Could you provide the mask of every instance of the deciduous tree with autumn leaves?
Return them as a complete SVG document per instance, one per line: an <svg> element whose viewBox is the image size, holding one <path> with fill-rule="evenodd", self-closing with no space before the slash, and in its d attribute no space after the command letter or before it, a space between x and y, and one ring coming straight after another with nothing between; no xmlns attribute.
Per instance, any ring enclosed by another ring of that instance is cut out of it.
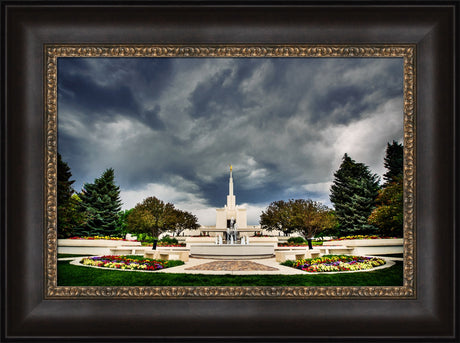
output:
<svg viewBox="0 0 460 343"><path fill-rule="evenodd" d="M176 209L173 204L164 202L156 197L148 197L134 207L129 214L127 218L128 228L131 233L148 233L157 238L162 232L171 231L179 233L186 229L198 229L197 217L188 212Z"/></svg>
<svg viewBox="0 0 460 343"><path fill-rule="evenodd" d="M308 199L290 199L288 202L283 200L272 202L265 211L261 212L260 223L263 229L268 230L279 230L283 232L287 235L294 232L298 233L307 239L311 238L322 231L333 228L336 224L336 219L333 211L321 203Z"/></svg>

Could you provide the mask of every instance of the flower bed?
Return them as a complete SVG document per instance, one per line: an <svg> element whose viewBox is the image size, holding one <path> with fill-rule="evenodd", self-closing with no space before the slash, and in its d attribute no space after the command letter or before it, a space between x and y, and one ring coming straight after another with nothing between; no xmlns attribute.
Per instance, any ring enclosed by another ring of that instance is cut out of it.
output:
<svg viewBox="0 0 460 343"><path fill-rule="evenodd" d="M337 239L329 240L332 241L353 240L362 239L394 239L398 237L383 237L375 235L349 235L351 236L346 236L340 237Z"/></svg>
<svg viewBox="0 0 460 343"><path fill-rule="evenodd" d="M168 261L162 260L144 259L146 258L138 259L128 258L125 256L107 255L105 256L98 256L84 258L79 262L84 265L117 269L144 270L157 270L166 268L177 265L182 264L181 261Z"/></svg>
<svg viewBox="0 0 460 343"><path fill-rule="evenodd" d="M181 243L173 244L158 242L157 247L185 247L186 245L185 243Z"/></svg>
<svg viewBox="0 0 460 343"><path fill-rule="evenodd" d="M282 262L282 264L288 266L303 270L310 273L321 272L330 272L353 271L371 269L386 264L385 260L383 259L372 257L337 255L326 255L316 258Z"/></svg>
<svg viewBox="0 0 460 343"><path fill-rule="evenodd" d="M157 247L184 247L187 245L184 243L180 243L174 244L159 242L157 243ZM153 246L153 243L146 242L142 242L142 246Z"/></svg>
<svg viewBox="0 0 460 343"><path fill-rule="evenodd" d="M84 236L80 237L72 237L68 239L74 239L79 240L77 239L88 240L107 240L126 241L137 241L135 240L129 240L122 238L118 237L102 236Z"/></svg>
<svg viewBox="0 0 460 343"><path fill-rule="evenodd" d="M295 243L289 242L291 243L278 243L278 247L292 247L299 246L303 247L304 246L308 246L308 244L306 243Z"/></svg>
<svg viewBox="0 0 460 343"><path fill-rule="evenodd" d="M303 247L304 246L308 246L308 244L307 242L303 243L285 242L287 243L278 243L278 247L294 247L299 246ZM323 242L312 241L312 246L322 246L323 244Z"/></svg>

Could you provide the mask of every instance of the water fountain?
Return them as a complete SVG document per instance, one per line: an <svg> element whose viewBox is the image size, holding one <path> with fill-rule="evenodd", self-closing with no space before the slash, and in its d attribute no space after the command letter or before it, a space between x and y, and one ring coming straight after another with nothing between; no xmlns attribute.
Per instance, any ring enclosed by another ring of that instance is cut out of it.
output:
<svg viewBox="0 0 460 343"><path fill-rule="evenodd" d="M230 221L230 224L228 228L227 229L227 244L235 244L237 241L237 225L233 217L232 217Z"/></svg>
<svg viewBox="0 0 460 343"><path fill-rule="evenodd" d="M216 236L215 243L213 244L194 244L190 246L190 251L191 257L218 259L246 259L269 258L274 256L274 244L255 244L249 245L249 238L246 236L242 236L239 245L237 239L238 235L237 226L233 218L232 218L226 232L222 232L226 235L226 244L223 244L223 239L221 235Z"/></svg>
<svg viewBox="0 0 460 343"><path fill-rule="evenodd" d="M274 256L274 244L249 244L248 237L243 237L238 245L238 224L242 230L247 229L246 210L237 206L235 196L233 192L233 187L232 166L230 166L229 191L227 198L227 205L222 209L217 209L216 222L216 231L220 237L216 239L214 244L210 243L190 244L190 253L192 257L220 259L241 259L268 258ZM225 244L222 244L224 239Z"/></svg>

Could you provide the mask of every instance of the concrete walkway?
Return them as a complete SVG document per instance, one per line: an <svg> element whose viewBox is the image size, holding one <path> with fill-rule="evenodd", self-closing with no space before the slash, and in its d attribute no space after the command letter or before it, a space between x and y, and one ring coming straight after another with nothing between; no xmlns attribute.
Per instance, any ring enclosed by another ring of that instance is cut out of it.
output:
<svg viewBox="0 0 460 343"><path fill-rule="evenodd" d="M280 265L274 258L265 259L243 260L225 260L205 259L191 258L183 265L162 270L159 272L168 273L176 273L199 274L226 275L224 274L237 275L294 275L299 274L306 275L304 271L297 269ZM268 267L274 270L213 270L193 269L194 267L198 267L205 264L213 262L222 262L225 261L229 261L236 265L240 264L241 265L250 262Z"/></svg>

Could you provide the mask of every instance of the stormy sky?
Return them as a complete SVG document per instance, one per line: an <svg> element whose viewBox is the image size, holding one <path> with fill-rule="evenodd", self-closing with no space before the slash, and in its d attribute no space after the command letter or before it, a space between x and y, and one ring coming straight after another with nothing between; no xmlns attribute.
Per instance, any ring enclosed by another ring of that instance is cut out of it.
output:
<svg viewBox="0 0 460 343"><path fill-rule="evenodd" d="M71 169L75 189L78 193L85 182L92 182L107 168L115 168L116 183L120 186L123 209L130 209L150 195L196 214L201 225L215 225L215 208L225 206L228 189L229 164L233 165L236 203L248 209L248 224L258 225L260 213L272 201L294 198L310 198L330 206L329 191L334 172L339 166L344 153L369 166L372 172L382 175L385 171L383 161L387 142L403 141L403 60L399 58L58 58L58 150Z"/></svg>

